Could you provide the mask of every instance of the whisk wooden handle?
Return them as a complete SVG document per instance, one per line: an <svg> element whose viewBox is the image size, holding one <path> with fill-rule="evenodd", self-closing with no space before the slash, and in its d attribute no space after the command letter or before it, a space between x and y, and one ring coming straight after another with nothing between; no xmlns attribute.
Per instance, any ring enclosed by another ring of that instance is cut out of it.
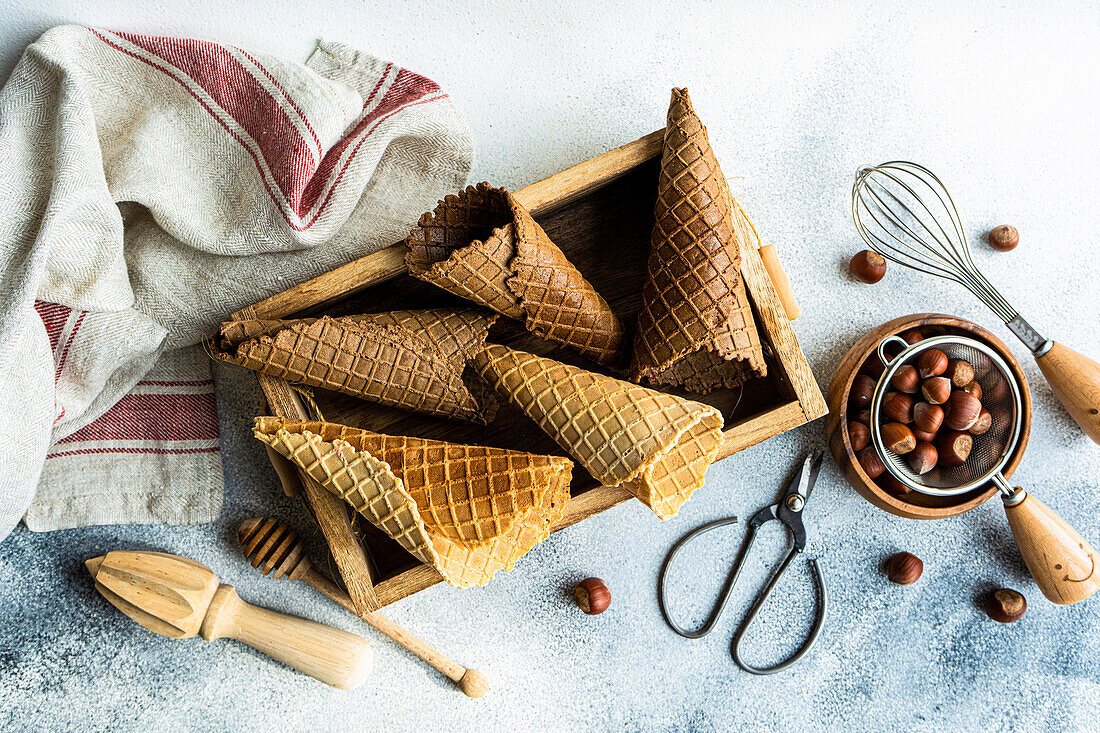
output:
<svg viewBox="0 0 1100 733"><path fill-rule="evenodd" d="M1090 544L1056 513L1030 494L1025 494L1021 502L1005 504L1005 511L1021 555L1040 589L1049 600L1059 605L1069 605L1086 599L1100 589L1100 575L1097 554Z"/></svg>
<svg viewBox="0 0 1100 733"><path fill-rule="evenodd" d="M215 593L199 633L206 640L228 637L242 642L320 681L340 689L354 689L364 682L372 666L372 653L367 640L349 632L251 605L241 600L232 586L221 585Z"/></svg>
<svg viewBox="0 0 1100 733"><path fill-rule="evenodd" d="M1095 443L1100 444L1100 364L1071 349L1055 342L1048 352L1037 358L1037 363L1055 394L1081 428Z"/></svg>

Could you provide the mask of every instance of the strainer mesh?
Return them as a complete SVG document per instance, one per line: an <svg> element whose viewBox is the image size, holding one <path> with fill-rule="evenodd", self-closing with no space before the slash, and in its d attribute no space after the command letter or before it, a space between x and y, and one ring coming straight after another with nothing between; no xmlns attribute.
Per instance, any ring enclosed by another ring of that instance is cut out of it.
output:
<svg viewBox="0 0 1100 733"><path fill-rule="evenodd" d="M965 342L931 339L913 347L903 363L916 365L920 353L931 348L939 349L950 359L963 359L974 367L976 380L981 386L983 407L991 413L992 424L988 432L973 437L973 448L966 462L958 467L938 466L921 476L911 469L906 456L893 453L884 447L881 453L892 473L917 485L930 493L958 493L983 483L1002 467L1014 448L1018 437L1019 388L1013 375L986 353ZM897 371L893 362L887 376ZM876 434L880 432L882 420L875 427ZM941 428L940 435L947 429Z"/></svg>

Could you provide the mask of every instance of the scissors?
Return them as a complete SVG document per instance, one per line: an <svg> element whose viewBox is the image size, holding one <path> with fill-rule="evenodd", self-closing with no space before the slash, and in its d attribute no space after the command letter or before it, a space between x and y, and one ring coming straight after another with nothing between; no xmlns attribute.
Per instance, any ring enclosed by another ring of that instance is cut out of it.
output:
<svg viewBox="0 0 1100 733"><path fill-rule="evenodd" d="M791 539L790 550L773 572L766 584L758 594L744 620L736 632L731 645L731 653L736 664L746 672L759 675L773 674L791 666L810 650L821 632L827 609L827 595L823 574L816 558L810 558L808 562L813 572L816 591L816 610L812 629L803 645L787 659L770 667L759 668L746 663L741 657L740 646L744 636L777 583L796 555L803 552L807 542L802 513L820 471L824 453L819 450L806 457L778 503L760 509L749 521L746 535L738 555L708 619L698 629L688 630L681 627L670 617L666 601L665 578L672 560L690 541L707 532L737 522L737 516L709 522L688 533L675 543L665 559L658 578L658 595L661 611L668 625L678 634L687 638L699 638L709 633L723 612L760 526L775 519L785 526Z"/></svg>

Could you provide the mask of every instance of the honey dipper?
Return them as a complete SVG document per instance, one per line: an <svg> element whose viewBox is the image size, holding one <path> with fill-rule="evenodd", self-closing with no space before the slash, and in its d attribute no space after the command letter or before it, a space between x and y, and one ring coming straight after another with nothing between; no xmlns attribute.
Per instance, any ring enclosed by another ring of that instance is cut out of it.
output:
<svg viewBox="0 0 1100 733"><path fill-rule="evenodd" d="M488 690L488 681L479 671L466 668L450 659L379 612L357 613L349 595L325 575L314 569L297 532L273 519L256 517L245 520L239 528L238 537L245 556L254 568L277 579L301 580L360 618L455 682L462 692L472 698L483 697Z"/></svg>

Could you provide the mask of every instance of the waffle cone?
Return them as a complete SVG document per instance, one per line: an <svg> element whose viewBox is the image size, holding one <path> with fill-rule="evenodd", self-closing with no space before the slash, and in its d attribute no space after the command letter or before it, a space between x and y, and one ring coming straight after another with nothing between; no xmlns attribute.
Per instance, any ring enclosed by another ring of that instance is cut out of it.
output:
<svg viewBox="0 0 1100 733"><path fill-rule="evenodd" d="M532 333L573 349L602 364L616 363L623 348L623 326L607 304L509 191L482 183L441 200L434 211L424 214L407 240L406 264L411 274L504 315L522 321Z"/></svg>
<svg viewBox="0 0 1100 733"><path fill-rule="evenodd" d="M304 319L287 321L236 321L223 324L213 348L215 358L306 385L337 391L371 401L449 418L487 424L495 415L497 403L482 383L465 370L468 363L483 345L489 328L496 317L474 309L403 311L335 318Z"/></svg>
<svg viewBox="0 0 1100 733"><path fill-rule="evenodd" d="M665 134L648 270L630 370L632 380L680 386L702 394L720 387L735 387L752 377L766 375L767 369L747 292L740 274L741 247L747 240L747 219L734 200L712 150L706 130L693 109L686 89L673 89Z"/></svg>
<svg viewBox="0 0 1100 733"><path fill-rule="evenodd" d="M549 536L552 525L561 518L568 497L572 463L565 458L398 436L389 436L329 423L258 417L253 434L341 498L421 561L435 567L449 584L459 588L486 584L498 570L510 571L520 557Z"/></svg>
<svg viewBox="0 0 1100 733"><path fill-rule="evenodd" d="M613 486L623 485L662 519L672 518L695 490L703 484L707 467L713 462L723 441L721 414L713 407L591 372L528 353L490 343L474 362L480 374L498 393L538 423L540 427L602 483Z"/></svg>

